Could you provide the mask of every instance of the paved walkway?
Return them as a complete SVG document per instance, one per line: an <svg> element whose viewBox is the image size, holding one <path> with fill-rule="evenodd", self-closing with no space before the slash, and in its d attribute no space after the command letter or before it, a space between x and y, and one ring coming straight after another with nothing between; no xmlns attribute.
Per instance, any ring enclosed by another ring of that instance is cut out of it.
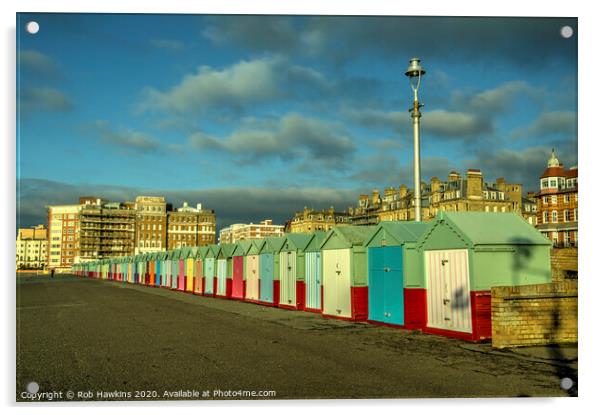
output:
<svg viewBox="0 0 602 415"><path fill-rule="evenodd" d="M335 398L471 397L538 396L568 396L559 386L561 377L570 372L576 378L576 360L561 362L525 356L515 351L493 351L487 343L476 345L457 340L396 329L329 319L310 313L284 310L236 301L203 297L157 288L60 276L55 278L19 276L17 305L18 331L17 387L18 395L31 380L40 384L40 391L126 391L150 390L162 399L166 391L194 390L201 391L275 391L276 399Z"/></svg>

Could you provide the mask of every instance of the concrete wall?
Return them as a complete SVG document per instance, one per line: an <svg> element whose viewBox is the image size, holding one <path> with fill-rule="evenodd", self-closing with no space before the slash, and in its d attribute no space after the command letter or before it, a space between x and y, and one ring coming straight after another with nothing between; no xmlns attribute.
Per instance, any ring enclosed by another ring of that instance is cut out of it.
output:
<svg viewBox="0 0 602 415"><path fill-rule="evenodd" d="M552 277L554 282L560 282L566 279L573 279L577 277L578 265L578 248L560 248L551 250L551 255Z"/></svg>
<svg viewBox="0 0 602 415"><path fill-rule="evenodd" d="M578 304L577 281L570 281L565 282L518 286L491 287L492 347L497 348L564 343L577 343L577 314Z"/></svg>

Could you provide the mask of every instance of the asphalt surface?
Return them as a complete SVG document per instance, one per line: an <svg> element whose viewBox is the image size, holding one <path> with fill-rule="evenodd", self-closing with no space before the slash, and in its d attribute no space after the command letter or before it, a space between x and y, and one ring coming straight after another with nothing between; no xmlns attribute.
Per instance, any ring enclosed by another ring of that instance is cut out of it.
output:
<svg viewBox="0 0 602 415"><path fill-rule="evenodd" d="M283 310L235 301L204 297L158 288L64 276L19 275L17 279L17 374L16 383L17 401L49 398L41 393L54 392L53 400L232 399L268 399L474 397L567 396L568 392L560 388L560 378L569 372L576 376L576 359L565 361L526 358L515 353L494 351L486 344L476 345L457 340L385 327L327 319L312 313ZM31 381L39 385L38 395L23 395ZM250 396L251 391L274 391L270 397Z"/></svg>

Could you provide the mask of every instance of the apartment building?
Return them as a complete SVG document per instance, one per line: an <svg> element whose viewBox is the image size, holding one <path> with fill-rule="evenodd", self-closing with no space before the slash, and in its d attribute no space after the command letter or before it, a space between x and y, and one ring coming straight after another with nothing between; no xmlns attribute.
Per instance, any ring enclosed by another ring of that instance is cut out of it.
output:
<svg viewBox="0 0 602 415"><path fill-rule="evenodd" d="M110 257L134 255L136 215L135 205L131 203L108 202L101 199L88 198L80 198L79 224L80 228L79 235L79 250L77 258L78 263Z"/></svg>
<svg viewBox="0 0 602 415"><path fill-rule="evenodd" d="M58 271L68 271L78 255L79 247L78 234L79 236L79 218L80 204L70 205L48 206L48 245L47 249L48 255L48 268Z"/></svg>
<svg viewBox="0 0 602 415"><path fill-rule="evenodd" d="M429 183L421 183L421 209L422 219L427 221L435 217L439 211L466 211L509 212L514 211L520 214L522 210L522 184L506 183L503 178L499 178L494 182L485 182L481 171L477 169L468 169L465 177L461 177L459 173L455 171L450 172L445 182L434 176ZM349 222L354 225L373 225L383 221L411 221L415 219L415 209L414 192L408 189L404 184L397 189L393 187L386 188L382 197L378 189L374 189L370 195L366 194L359 195L357 207L349 207Z"/></svg>
<svg viewBox="0 0 602 415"><path fill-rule="evenodd" d="M349 223L349 212L336 212L333 207L321 210L315 210L305 207L302 212L295 212L294 218L290 222L290 232L297 233L310 233L316 231L327 231L336 225L341 225Z"/></svg>
<svg viewBox="0 0 602 415"><path fill-rule="evenodd" d="M578 245L578 167L573 167L567 170L556 156L553 149L552 153L547 163L547 167L540 177L540 189L536 196L537 206L537 228L554 243L555 247L570 247Z"/></svg>
<svg viewBox="0 0 602 415"><path fill-rule="evenodd" d="M167 211L169 206L166 202L164 197L144 196L138 196L135 200L136 219L135 254L161 251L167 249Z"/></svg>
<svg viewBox="0 0 602 415"><path fill-rule="evenodd" d="M216 229L215 212L212 210L203 209L201 204L197 204L195 208L189 206L187 202L184 202L182 207L178 208L174 211L167 211L167 249L169 250L189 246L201 246L215 244Z"/></svg>
<svg viewBox="0 0 602 415"><path fill-rule="evenodd" d="M242 240L257 239L269 236L282 236L284 233L284 225L274 225L272 219L266 219L257 224L252 223L248 224L233 224L221 230L220 233L219 240L221 244L228 243L234 243Z"/></svg>
<svg viewBox="0 0 602 415"><path fill-rule="evenodd" d="M47 268L47 257L48 235L46 227L42 224L29 228L19 228L16 241L16 269L29 269L42 270Z"/></svg>

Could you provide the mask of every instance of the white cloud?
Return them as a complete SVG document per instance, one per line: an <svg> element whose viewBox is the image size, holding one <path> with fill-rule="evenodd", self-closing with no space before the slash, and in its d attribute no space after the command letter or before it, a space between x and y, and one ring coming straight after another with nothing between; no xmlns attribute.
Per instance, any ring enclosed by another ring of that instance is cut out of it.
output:
<svg viewBox="0 0 602 415"><path fill-rule="evenodd" d="M345 133L342 127L333 123L295 113L284 115L272 128L255 127L248 125L223 138L218 138L202 133L192 134L189 138L189 143L195 147L201 149L217 150L236 155L244 159L257 159L273 157L289 160L296 157L301 157L328 163L343 163L355 150L355 144Z"/></svg>
<svg viewBox="0 0 602 415"><path fill-rule="evenodd" d="M164 92L151 88L145 89L145 97L140 108L144 110L161 110L174 113L199 113L211 107L216 108L240 108L245 105L263 103L274 99L280 95L280 91L277 85L273 59L258 59L251 61L243 61L223 69L215 69L205 66L199 67L196 74L186 76L179 84Z"/></svg>

